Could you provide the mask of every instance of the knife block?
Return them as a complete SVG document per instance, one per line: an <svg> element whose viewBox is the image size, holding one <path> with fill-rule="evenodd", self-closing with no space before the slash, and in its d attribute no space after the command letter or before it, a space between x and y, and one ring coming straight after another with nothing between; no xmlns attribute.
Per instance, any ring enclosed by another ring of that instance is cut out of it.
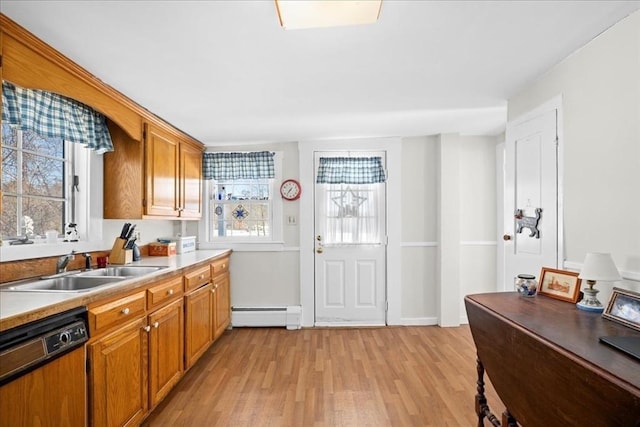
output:
<svg viewBox="0 0 640 427"><path fill-rule="evenodd" d="M119 237L115 239L111 252L109 256L109 263L122 265L131 263L133 258L133 251L130 249L125 249L125 247L127 240Z"/></svg>

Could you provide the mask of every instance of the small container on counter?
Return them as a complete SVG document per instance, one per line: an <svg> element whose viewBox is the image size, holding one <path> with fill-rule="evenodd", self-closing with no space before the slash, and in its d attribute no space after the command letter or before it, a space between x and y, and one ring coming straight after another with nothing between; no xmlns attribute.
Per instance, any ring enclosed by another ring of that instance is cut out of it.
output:
<svg viewBox="0 0 640 427"><path fill-rule="evenodd" d="M532 297L536 295L537 291L538 283L534 275L526 274L519 274L515 280L515 287L517 291L521 296L526 297Z"/></svg>
<svg viewBox="0 0 640 427"><path fill-rule="evenodd" d="M176 255L177 251L176 246L176 242L160 243L162 242L153 242L148 244L148 250L149 256L169 256Z"/></svg>
<svg viewBox="0 0 640 427"><path fill-rule="evenodd" d="M109 264L109 260L108 256L99 256L101 257L97 257L97 264L98 268L106 268Z"/></svg>

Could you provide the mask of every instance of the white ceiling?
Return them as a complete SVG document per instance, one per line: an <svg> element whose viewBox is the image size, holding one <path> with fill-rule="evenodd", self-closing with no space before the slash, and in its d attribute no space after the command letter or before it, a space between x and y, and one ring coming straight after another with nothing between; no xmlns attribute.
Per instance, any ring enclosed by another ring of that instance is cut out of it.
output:
<svg viewBox="0 0 640 427"><path fill-rule="evenodd" d="M86 69L154 113L208 145L353 137L432 135L438 133L497 134L505 129L506 101L567 56L630 13L640 9L640 1L418 1L383 0L379 22L371 25L286 31L280 27L272 0L198 1L23 1L1 0L1 11Z"/></svg>

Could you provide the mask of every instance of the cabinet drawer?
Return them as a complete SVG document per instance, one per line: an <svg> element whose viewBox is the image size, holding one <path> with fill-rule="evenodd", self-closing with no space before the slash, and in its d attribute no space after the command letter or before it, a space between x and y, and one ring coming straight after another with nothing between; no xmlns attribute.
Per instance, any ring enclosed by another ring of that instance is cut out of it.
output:
<svg viewBox="0 0 640 427"><path fill-rule="evenodd" d="M211 275L214 276L228 272L229 268L229 257L226 257L221 259L213 261L211 265Z"/></svg>
<svg viewBox="0 0 640 427"><path fill-rule="evenodd" d="M182 280L182 276L178 276L167 281L164 281L147 289L147 308L150 309L158 306L169 301L174 300L182 296L183 292Z"/></svg>
<svg viewBox="0 0 640 427"><path fill-rule="evenodd" d="M211 275L209 266L204 266L191 271L191 272L185 274L184 277L185 292L195 289L211 281Z"/></svg>
<svg viewBox="0 0 640 427"><path fill-rule="evenodd" d="M93 334L106 330L110 327L125 321L133 319L137 316L145 313L145 290L93 308L90 308L88 313L90 329Z"/></svg>

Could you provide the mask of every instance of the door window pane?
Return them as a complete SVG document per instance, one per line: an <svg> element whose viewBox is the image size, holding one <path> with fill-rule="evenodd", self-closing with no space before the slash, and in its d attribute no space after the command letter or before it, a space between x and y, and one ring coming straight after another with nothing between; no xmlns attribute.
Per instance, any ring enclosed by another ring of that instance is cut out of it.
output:
<svg viewBox="0 0 640 427"><path fill-rule="evenodd" d="M380 193L384 188L384 184L319 184L316 189L324 194L321 200L324 215L320 215L320 234L323 235L325 244L375 244L380 243L379 217L380 213Z"/></svg>

